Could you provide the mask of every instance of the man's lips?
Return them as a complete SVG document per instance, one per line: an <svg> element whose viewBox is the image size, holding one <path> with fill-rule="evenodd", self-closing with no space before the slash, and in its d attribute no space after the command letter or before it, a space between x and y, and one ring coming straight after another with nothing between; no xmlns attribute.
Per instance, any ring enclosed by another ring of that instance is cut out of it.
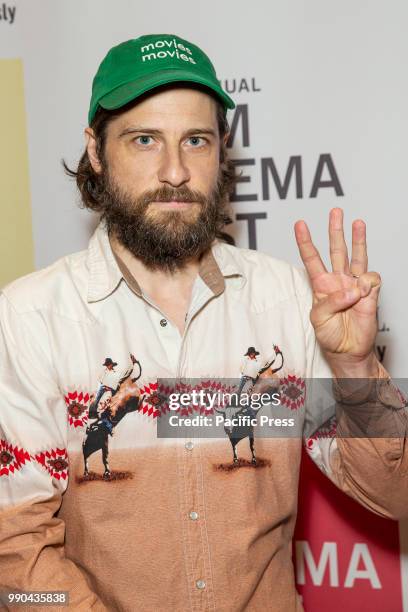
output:
<svg viewBox="0 0 408 612"><path fill-rule="evenodd" d="M185 202L187 201L172 200L168 200L170 201L158 201L150 202L153 204L161 206L159 207L178 208L182 208L191 206L191 205L195 203L191 201Z"/></svg>

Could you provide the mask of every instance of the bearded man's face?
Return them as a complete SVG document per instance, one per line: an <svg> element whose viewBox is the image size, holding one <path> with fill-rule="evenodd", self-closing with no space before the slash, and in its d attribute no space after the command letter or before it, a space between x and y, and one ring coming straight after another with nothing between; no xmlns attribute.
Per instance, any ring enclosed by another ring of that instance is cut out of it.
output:
<svg viewBox="0 0 408 612"><path fill-rule="evenodd" d="M215 102L209 94L190 88L171 88L150 95L128 111L114 118L108 125L103 159L95 160L94 151L88 147L91 162L104 186L102 206L109 233L114 236L149 268L173 269L182 267L189 259L197 257L208 248L223 225L228 194L220 164L220 143Z"/></svg>

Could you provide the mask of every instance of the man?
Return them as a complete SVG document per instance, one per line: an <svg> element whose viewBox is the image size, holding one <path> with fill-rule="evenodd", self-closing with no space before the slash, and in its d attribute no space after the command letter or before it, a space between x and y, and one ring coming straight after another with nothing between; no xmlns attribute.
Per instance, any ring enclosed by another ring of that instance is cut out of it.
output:
<svg viewBox="0 0 408 612"><path fill-rule="evenodd" d="M373 353L380 276L368 272L364 222L354 221L351 263L344 242L341 210L331 211L329 229L332 272L326 270L303 221L296 223L296 237L307 274L259 252L232 247L219 239L228 215L227 200L234 173L224 151L228 135L224 112L234 104L221 88L210 60L198 47L174 35L162 34L130 40L110 50L94 78L85 151L75 174L85 207L99 211L103 218L87 248L6 287L1 297L1 435L4 453L1 486L0 582L3 589L67 591L73 610L256 610L302 610L294 585L291 544L295 520L301 440L294 436L256 437L257 459L251 463L250 449L240 442L241 462L233 465L228 438L207 439L203 433L185 438L158 439L156 425L167 413L166 392L159 379L172 379L179 387L195 376L206 389L214 379L239 379L241 358L248 346L256 347L264 364L275 346L279 346L286 363L284 373L299 380L336 377L334 386L339 418L335 438L310 437L310 454L327 476L348 494L384 517L406 515L406 501L400 492L408 463L404 443L407 423L404 403ZM90 456L90 471L84 479L82 445L84 426L66 418L71 400L85 402L98 386L98 366L106 355L113 355L121 370L131 366L129 353L139 357L143 377L129 381L112 399L122 420L112 441L109 478L102 480L100 455ZM376 415L373 438L344 437L372 413ZM69 487L66 474L54 456L70 458ZM320 417L298 410L300 426ZM358 389L349 388L341 379L359 379ZM301 393L302 384L282 399Z"/></svg>
<svg viewBox="0 0 408 612"><path fill-rule="evenodd" d="M239 396L247 382L252 386L255 382L259 372L261 365L256 357L259 355L259 351L256 351L255 347L249 347L247 351L244 356L240 370L241 376L240 383L238 391Z"/></svg>
<svg viewBox="0 0 408 612"><path fill-rule="evenodd" d="M98 408L103 397L105 402L108 397L110 399L118 385L117 379L112 385L111 379L112 375L116 377L115 368L118 364L109 357L104 360L103 366L106 370L100 375L99 386L96 396L89 407L89 418L99 418L99 412Z"/></svg>

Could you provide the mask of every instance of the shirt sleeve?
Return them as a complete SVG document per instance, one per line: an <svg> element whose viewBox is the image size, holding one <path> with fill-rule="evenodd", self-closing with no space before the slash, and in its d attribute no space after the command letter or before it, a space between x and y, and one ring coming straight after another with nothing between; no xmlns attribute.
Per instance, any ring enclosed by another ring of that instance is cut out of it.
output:
<svg viewBox="0 0 408 612"><path fill-rule="evenodd" d="M408 414L404 395L383 367L379 364L378 378L369 379L335 380L318 344L309 317L312 302L311 289L305 291L305 279L303 275L303 288L300 292L300 307L304 317L307 368L306 377L307 400L304 427L304 442L307 453L322 472L347 494L371 511L386 518L400 519L408 516L408 496L405 492L408 467L408 453L406 441L408 425Z"/></svg>
<svg viewBox="0 0 408 612"><path fill-rule="evenodd" d="M69 605L78 610L108 610L92 590L83 571L64 555L65 523L55 515L60 507L63 494L67 487L69 470L67 450L67 416L63 398L59 389L48 340L47 329L41 314L36 311L18 312L4 293L0 295L0 551L0 591L68 591Z"/></svg>

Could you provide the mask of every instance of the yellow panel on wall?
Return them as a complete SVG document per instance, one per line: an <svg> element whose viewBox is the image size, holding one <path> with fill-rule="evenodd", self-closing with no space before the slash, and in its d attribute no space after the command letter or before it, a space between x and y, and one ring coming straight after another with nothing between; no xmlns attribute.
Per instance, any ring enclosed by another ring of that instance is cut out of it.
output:
<svg viewBox="0 0 408 612"><path fill-rule="evenodd" d="M0 81L2 88L2 94L0 98L0 287L12 280L33 270L34 266L34 254L29 186L28 163L28 154L24 97L24 82L22 61L18 59L0 59Z"/></svg>

